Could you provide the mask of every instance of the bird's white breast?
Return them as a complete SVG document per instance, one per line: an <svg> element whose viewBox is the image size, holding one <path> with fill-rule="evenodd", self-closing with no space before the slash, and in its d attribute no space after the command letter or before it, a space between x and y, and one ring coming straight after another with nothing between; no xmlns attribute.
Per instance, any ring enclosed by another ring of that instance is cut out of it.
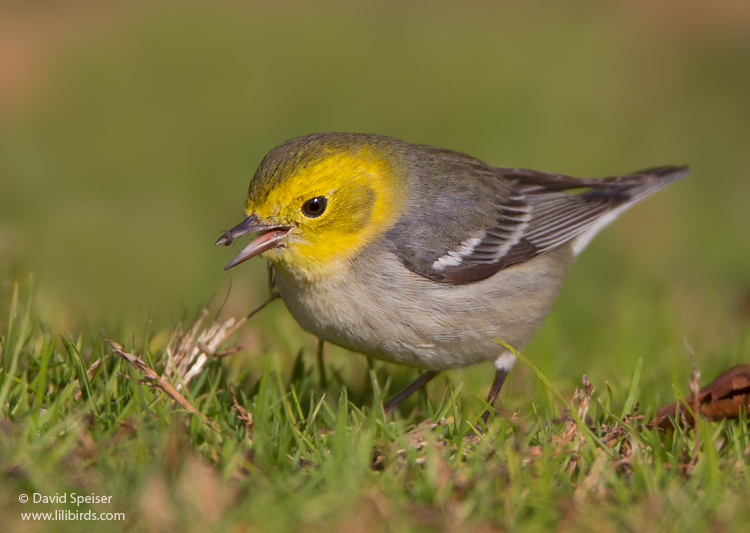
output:
<svg viewBox="0 0 750 533"><path fill-rule="evenodd" d="M563 276L572 260L571 248L563 246L558 249L505 269L482 281L458 285L432 281L407 270L397 257L383 248L372 247L367 254L357 257L348 268L327 279L311 282L297 278L291 273L277 267L277 284L287 308L304 329L324 340L378 359L410 366L435 370L460 367L496 358L504 349L493 339L501 339L520 350L550 309L561 288Z"/></svg>

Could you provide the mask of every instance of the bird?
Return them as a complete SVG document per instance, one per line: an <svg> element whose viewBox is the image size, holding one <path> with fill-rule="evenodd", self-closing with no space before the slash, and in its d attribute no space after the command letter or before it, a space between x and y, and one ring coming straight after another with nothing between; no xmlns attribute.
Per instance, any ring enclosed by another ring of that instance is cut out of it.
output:
<svg viewBox="0 0 750 533"><path fill-rule="evenodd" d="M569 267L597 233L633 204L689 173L689 166L662 166L616 177L580 178L520 168L495 167L461 152L412 143L375 133L312 133L282 142L263 158L249 184L243 220L219 238L216 245L230 245L236 238L253 232L257 235L226 266L225 271L261 254L269 261L280 298L301 327L321 340L376 359L422 369L418 378L383 404L386 414L442 371L492 360L495 373L482 418L485 422L517 357L495 339L521 351L555 303Z"/></svg>

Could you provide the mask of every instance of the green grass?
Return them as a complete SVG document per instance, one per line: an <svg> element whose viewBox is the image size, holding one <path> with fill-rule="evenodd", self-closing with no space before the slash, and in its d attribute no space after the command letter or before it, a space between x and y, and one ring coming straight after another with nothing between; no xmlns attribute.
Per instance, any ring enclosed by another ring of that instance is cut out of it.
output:
<svg viewBox="0 0 750 533"><path fill-rule="evenodd" d="M693 431L661 432L644 428L644 418L631 410L639 399L642 360L634 366L627 388L616 394L607 386L585 391L565 403L579 423L558 418L564 407L549 400L525 403L516 411L492 416L483 436L473 430L483 406L454 377L447 388L435 387L393 417L385 417L380 407L390 368L376 363L368 378L345 384L335 364L327 363L329 385L322 389L314 352L298 354L295 364L276 370L273 356L254 353L261 362L252 370L233 372L227 358L213 360L181 392L200 414L188 412L112 350L101 334L51 331L37 317L30 282L14 286L2 303L2 340L0 474L0 514L7 530L80 531L81 521L22 523L21 512L52 512L56 509L124 513L124 521L86 522L86 530L201 531L445 531L466 530L673 531L740 530L750 519L745 471L750 465L750 431L746 420L713 424L700 422L700 447L693 467ZM168 347L173 355L189 330L190 323L177 324L168 345L151 349L163 331L115 339L159 374L164 374ZM35 492L48 495L78 493L111 496L110 504L21 504L18 496ZM542 373L538 374L551 394L566 402Z"/></svg>

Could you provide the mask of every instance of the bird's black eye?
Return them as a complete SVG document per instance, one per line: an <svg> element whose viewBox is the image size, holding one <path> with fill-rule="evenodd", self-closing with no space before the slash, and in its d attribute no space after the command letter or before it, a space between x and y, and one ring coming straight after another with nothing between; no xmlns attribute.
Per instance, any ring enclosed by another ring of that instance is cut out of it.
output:
<svg viewBox="0 0 750 533"><path fill-rule="evenodd" d="M326 209L327 201L325 197L320 196L311 199L305 202L302 207L302 210L305 215L311 218L319 217Z"/></svg>

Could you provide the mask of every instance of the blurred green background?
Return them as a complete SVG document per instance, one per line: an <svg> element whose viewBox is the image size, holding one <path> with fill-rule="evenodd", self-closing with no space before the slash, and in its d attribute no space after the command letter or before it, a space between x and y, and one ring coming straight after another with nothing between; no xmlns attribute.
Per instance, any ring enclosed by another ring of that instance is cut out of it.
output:
<svg viewBox="0 0 750 533"><path fill-rule="evenodd" d="M142 331L148 316L161 326L208 301L226 301L225 315L245 313L266 297L265 268L259 259L227 273L221 269L237 251L212 246L217 236L240 220L247 184L264 153L290 137L317 131L372 132L463 151L497 165L526 167L578 176L614 175L662 164L691 164L690 177L633 208L595 240L572 270L561 300L526 352L556 382L570 389L584 373L617 386L627 383L638 357L644 357L644 387L687 378L691 367L681 341L687 337L706 376L750 358L750 178L750 4L742 1L522 2L218 2L5 2L0 9L0 275L6 292L10 282L34 272L42 316L51 328ZM277 303L249 329L263 348L287 355L312 344ZM489 387L489 368L467 370L480 387ZM511 396L532 381L511 379Z"/></svg>

